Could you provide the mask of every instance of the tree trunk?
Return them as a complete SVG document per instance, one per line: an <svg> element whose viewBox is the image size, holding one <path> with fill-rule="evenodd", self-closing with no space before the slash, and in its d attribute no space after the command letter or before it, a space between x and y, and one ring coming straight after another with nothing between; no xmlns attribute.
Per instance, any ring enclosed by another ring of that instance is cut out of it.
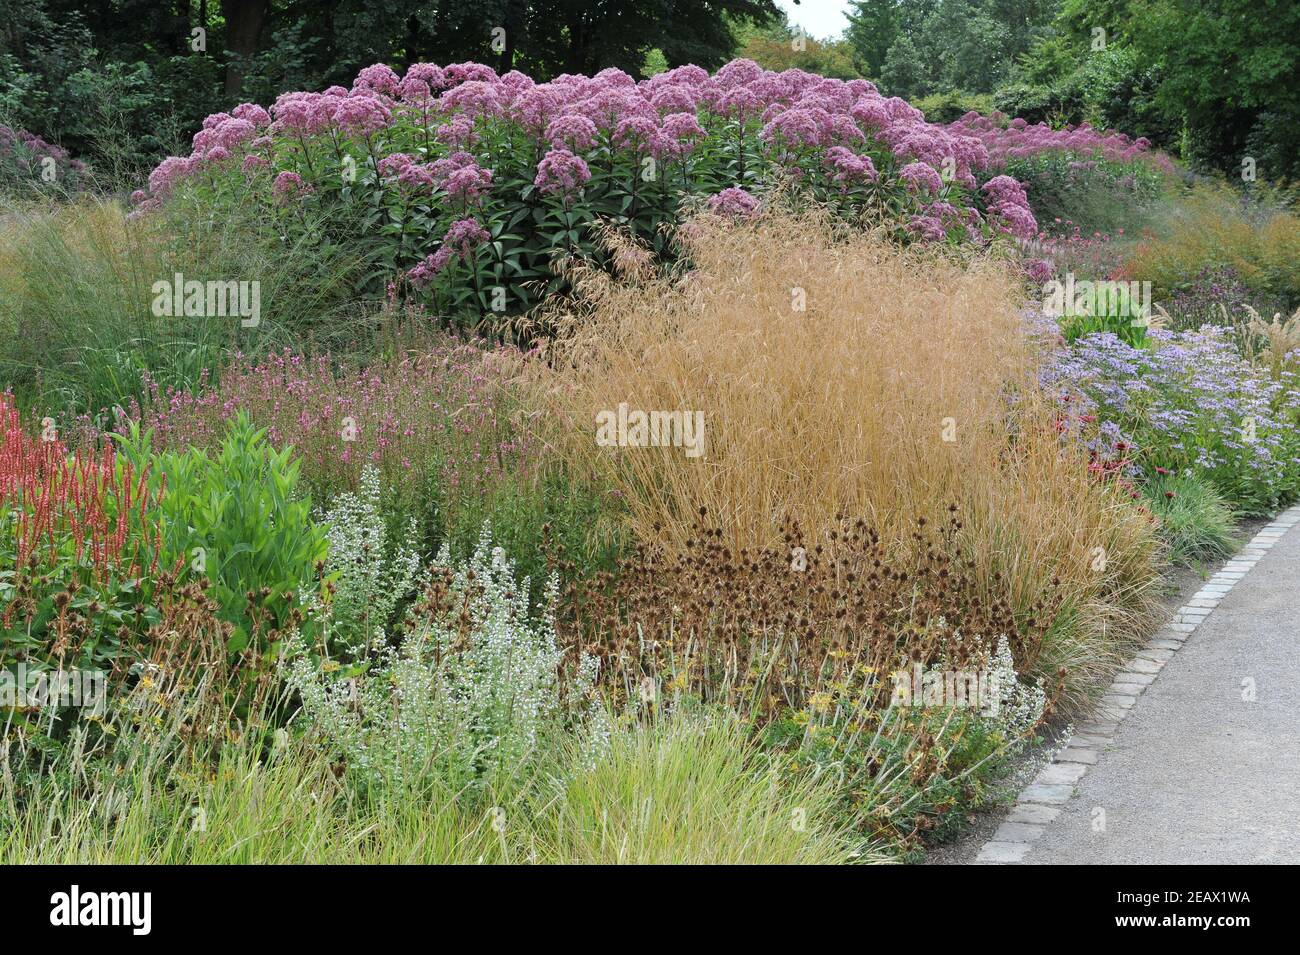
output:
<svg viewBox="0 0 1300 955"><path fill-rule="evenodd" d="M404 55L404 64L408 69L412 64L423 61L421 35L421 29L418 17L414 13L406 19L406 37Z"/></svg>
<svg viewBox="0 0 1300 955"><path fill-rule="evenodd" d="M221 0L221 9L226 25L226 44L228 52L233 55L226 68L225 91L229 97L238 96L243 86L247 58L254 56L260 50L260 38L269 8L269 0Z"/></svg>
<svg viewBox="0 0 1300 955"><path fill-rule="evenodd" d="M525 0L507 0L504 13L505 47L501 54L498 69L498 74L505 74L514 68L515 54L519 44L520 35L524 29L525 19Z"/></svg>
<svg viewBox="0 0 1300 955"><path fill-rule="evenodd" d="M566 58L566 72L578 74L587 72L587 66L589 42L588 30L581 10L574 10L567 24L569 28L569 45Z"/></svg>

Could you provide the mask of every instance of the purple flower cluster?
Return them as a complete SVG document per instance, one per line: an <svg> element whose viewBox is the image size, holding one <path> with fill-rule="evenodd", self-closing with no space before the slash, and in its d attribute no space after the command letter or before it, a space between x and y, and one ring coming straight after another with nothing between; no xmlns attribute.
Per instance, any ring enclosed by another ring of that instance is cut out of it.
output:
<svg viewBox="0 0 1300 955"><path fill-rule="evenodd" d="M490 239L490 234L475 219L466 218L453 222L443 237L442 242L438 250L427 257L410 270L408 277L415 286L420 288L427 287L446 267L454 258L467 259L476 247Z"/></svg>
<svg viewBox="0 0 1300 955"><path fill-rule="evenodd" d="M964 137L973 137L981 143L987 152L988 166L1001 169L1009 159L1026 158L1045 153L1066 153L1086 157L1100 158L1112 162L1146 161L1166 172L1173 172L1173 165L1166 155L1151 150L1149 141L1144 138L1131 139L1124 134L1111 130L1100 131L1087 124L1055 130L1042 123L1032 125L1020 118L1009 120L1003 113L995 112L986 117L971 110L947 128Z"/></svg>
<svg viewBox="0 0 1300 955"><path fill-rule="evenodd" d="M825 164L833 170L833 179L844 184L854 181L876 182L878 178L878 173L870 157L859 154L844 146L833 146L825 152Z"/></svg>
<svg viewBox="0 0 1300 955"><path fill-rule="evenodd" d="M268 133L272 124L270 114L257 104L243 103L227 113L223 112L210 115L204 121L201 130L193 137L191 154L187 157L167 157L150 173L148 194L140 190L133 194L139 212L147 211L166 198L179 182L203 170L222 163L242 153L239 164L245 175L270 165L272 140ZM285 193L277 178L277 194Z"/></svg>
<svg viewBox="0 0 1300 955"><path fill-rule="evenodd" d="M736 187L730 187L710 197L707 202L709 210L718 215L739 218L747 218L756 214L760 206L759 200L743 189Z"/></svg>
<svg viewBox="0 0 1300 955"><path fill-rule="evenodd" d="M735 60L711 76L698 66L683 66L640 81L614 68L589 77L567 74L541 85L515 70L502 76L483 64L413 64L402 77L381 63L361 70L350 90L335 86L321 93L292 92L281 95L269 111L250 103L208 118L189 157L169 157L152 173L146 201L164 198L179 180L234 157L249 174L263 167L262 159L280 169L273 147L281 136L305 144L320 137L368 139L410 122L452 151L470 150L484 132L481 124L504 121L525 132L547 150L536 169L535 183L542 192L570 198L590 179L589 154L603 135L615 146L672 163L690 158L722 120L748 124L779 162L807 152L817 155L833 183L875 183L881 179L880 154L907 168L907 187L938 195L945 183L938 169L949 169L951 182L971 191L976 185L974 171L987 165L988 155L980 139L926 122L922 114L901 99L882 97L870 81L830 79L800 70L768 71L749 60ZM489 169L453 177L435 170L433 180L465 202L475 202L492 183ZM379 173L414 188L429 184L421 172L407 172L413 162L408 151L386 156L380 148ZM241 152L260 156L251 162Z"/></svg>
<svg viewBox="0 0 1300 955"><path fill-rule="evenodd" d="M296 172L284 171L277 175L273 184L273 192L280 197L293 197L311 191L311 187Z"/></svg>
<svg viewBox="0 0 1300 955"><path fill-rule="evenodd" d="M539 164L534 184L543 192L570 197L577 193L591 177L590 169L583 159L566 149L559 148L548 151Z"/></svg>
<svg viewBox="0 0 1300 955"><path fill-rule="evenodd" d="M943 183L940 174L934 167L922 162L914 162L905 166L900 170L899 177L909 191L914 193L923 192L936 195L943 189Z"/></svg>
<svg viewBox="0 0 1300 955"><path fill-rule="evenodd" d="M1071 431L1078 430L1092 441L1094 451L1115 450L1131 456L1135 443L1147 465L1176 472L1191 471L1205 475L1237 504L1253 509L1269 507L1300 493L1300 377L1292 363L1277 379L1242 358L1223 329L1207 326L1201 330L1178 333L1157 329L1150 330L1151 348L1135 348L1110 333L1088 335L1067 346L1059 347L1040 373L1040 384L1061 401Z"/></svg>
<svg viewBox="0 0 1300 955"><path fill-rule="evenodd" d="M1019 182L999 175L979 189L990 155L980 136L929 123L920 111L898 97L884 97L868 80L838 80L795 69L773 72L741 58L711 74L697 66L681 66L640 81L613 67L590 76L566 74L540 84L517 70L501 75L485 64L412 64L402 75L380 63L361 70L350 87L282 93L268 110L249 102L209 117L194 138L191 155L168 157L149 176L149 190L136 193L137 214L159 206L185 179L196 178L220 201L241 201L250 194L286 204L313 194L320 205L364 195L399 225L396 251L384 248L385 267L423 289L465 277L453 264L471 259L476 278L484 267L501 283L507 263L541 262L561 235L572 248L583 247L596 209L620 208L649 231L675 222L683 199L705 194L710 211L735 218L754 215L762 188L789 181L849 218L886 209L897 236L924 241L986 242L998 232L1029 239L1038 231ZM474 253L487 239L487 223L499 240L482 259ZM418 243L418 236L447 232L432 251Z"/></svg>
<svg viewBox="0 0 1300 955"><path fill-rule="evenodd" d="M969 207L959 208L943 200L939 200L922 204L920 213L910 218L907 224L908 231L927 242L942 241L958 230L956 234L974 242L978 236L979 217L977 212Z"/></svg>
<svg viewBox="0 0 1300 955"><path fill-rule="evenodd" d="M56 184L70 191L78 189L89 171L87 166L79 160L73 159L65 149L47 142L39 136L22 129L15 129L0 123L0 180L22 181L26 184L40 185L44 183Z"/></svg>
<svg viewBox="0 0 1300 955"><path fill-rule="evenodd" d="M468 163L450 172L443 182L443 187L452 201L470 205L478 204L491 188L493 176L491 171L483 168L475 163Z"/></svg>
<svg viewBox="0 0 1300 955"><path fill-rule="evenodd" d="M990 180L981 187L986 194L990 216L1000 228L1021 239L1032 239L1038 234L1038 226L1030 207L1024 188L1017 180L1005 175L999 175Z"/></svg>
<svg viewBox="0 0 1300 955"><path fill-rule="evenodd" d="M557 117L548 124L545 133L545 138L556 148L567 148L581 152L590 149L596 141L598 131L596 125L588 117L580 115L566 115Z"/></svg>
<svg viewBox="0 0 1300 955"><path fill-rule="evenodd" d="M1027 278L1035 284L1041 284L1049 281L1054 273L1053 264L1048 260L1039 258L1026 260L1023 264L1023 270Z"/></svg>

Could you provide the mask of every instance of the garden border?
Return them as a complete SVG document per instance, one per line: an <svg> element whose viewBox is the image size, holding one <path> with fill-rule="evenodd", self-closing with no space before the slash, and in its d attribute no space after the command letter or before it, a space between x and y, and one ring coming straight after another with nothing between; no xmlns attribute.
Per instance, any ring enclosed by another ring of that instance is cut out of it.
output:
<svg viewBox="0 0 1300 955"><path fill-rule="evenodd" d="M1105 746L1111 742L1118 727L1147 686L1152 684L1166 663L1234 587L1290 528L1300 522L1300 504L1277 515L1219 569L1173 616L1118 673L1089 718L1054 755L1051 762L1021 791L1010 814L980 850L974 864L1021 864L1034 843L1074 795L1075 786L1097 762Z"/></svg>

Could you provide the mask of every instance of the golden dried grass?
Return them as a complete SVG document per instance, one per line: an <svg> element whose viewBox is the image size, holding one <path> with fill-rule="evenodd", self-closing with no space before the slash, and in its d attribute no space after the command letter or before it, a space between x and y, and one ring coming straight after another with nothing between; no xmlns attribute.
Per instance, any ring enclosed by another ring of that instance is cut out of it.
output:
<svg viewBox="0 0 1300 955"><path fill-rule="evenodd" d="M939 520L952 502L965 523L961 537L990 589L1004 592L1018 610L1027 609L1057 577L1070 615L1041 661L1050 668L1067 666L1067 693L1076 699L1111 664L1124 639L1145 627L1159 555L1153 525L1120 490L1089 478L1081 452L1060 446L1050 405L1027 387L1040 354L1019 313L1020 292L1014 276L994 257L956 258L933 250L902 250L875 235L838 230L816 215L771 214L748 224L695 219L679 238L692 269L658 280L635 268L620 281L588 268L572 272L581 304L552 319L560 330L537 383L558 424L558 440L572 461L596 470L623 493L638 537L684 548L702 506L733 548L774 546L787 516L815 535L830 529L839 513L865 518L895 547L906 548L916 517ZM596 415L626 402L631 409L704 412L705 455L689 458L681 448L597 447ZM614 261L637 259L615 250Z"/></svg>
<svg viewBox="0 0 1300 955"><path fill-rule="evenodd" d="M1129 255L1124 270L1134 279L1152 282L1159 296L1191 283L1205 270L1233 269L1251 289L1296 301L1300 294L1300 217L1281 194L1264 189L1258 202L1244 202L1242 194L1226 184L1198 184L1167 209L1156 229L1138 242Z"/></svg>

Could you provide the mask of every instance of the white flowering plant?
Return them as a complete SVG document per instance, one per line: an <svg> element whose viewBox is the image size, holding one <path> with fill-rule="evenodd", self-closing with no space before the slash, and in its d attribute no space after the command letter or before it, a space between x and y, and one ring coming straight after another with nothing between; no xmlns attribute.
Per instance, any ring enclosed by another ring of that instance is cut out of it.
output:
<svg viewBox="0 0 1300 955"><path fill-rule="evenodd" d="M329 553L326 563L328 584L324 600L314 608L326 619L329 638L338 650L360 651L382 637L401 605L419 592L429 579L418 554L418 529L412 517L401 540L393 539L384 519L379 471L371 465L362 471L358 493L341 493L321 518L326 527Z"/></svg>
<svg viewBox="0 0 1300 955"><path fill-rule="evenodd" d="M1006 635L1000 635L994 650L986 655L986 672L991 699L986 702L984 715L995 722L1002 735L1009 745L1017 748L1025 743L1034 729L1042 722L1047 704L1047 698L1042 686L1022 680L1016 669Z"/></svg>
<svg viewBox="0 0 1300 955"><path fill-rule="evenodd" d="M436 560L426 600L411 608L402 640L393 646L380 629L373 633L364 664L347 668L328 662L320 663L302 646L283 663L285 680L302 701L297 721L324 743L367 786L408 788L434 776L457 791L510 789L537 764L549 732L578 731L594 754L610 733L605 710L595 691L597 661L584 656L565 681L554 627L559 578L549 580L540 614L530 613L529 579L517 580L514 563L492 542L486 524L474 554L465 562L453 563L445 546Z"/></svg>

